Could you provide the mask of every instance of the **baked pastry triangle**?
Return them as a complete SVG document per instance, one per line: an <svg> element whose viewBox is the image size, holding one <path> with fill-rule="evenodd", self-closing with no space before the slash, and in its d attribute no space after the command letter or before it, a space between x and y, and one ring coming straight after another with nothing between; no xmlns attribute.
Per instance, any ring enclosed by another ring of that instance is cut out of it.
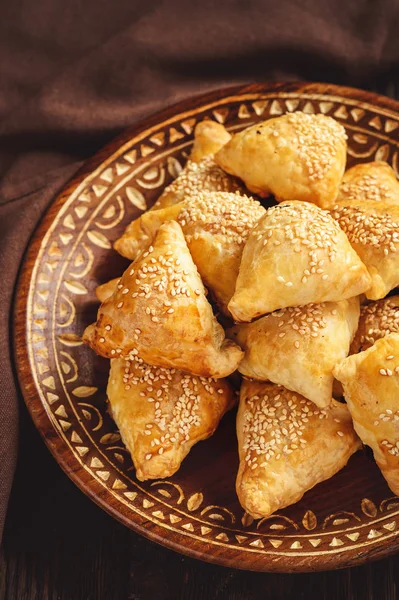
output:
<svg viewBox="0 0 399 600"><path fill-rule="evenodd" d="M358 203L353 201L336 204L332 211L332 215L338 222L341 228L346 234L352 246L368 269L372 282L370 288L365 292L368 299L375 300L383 298L394 288L399 285L399 205L389 204L382 201L365 200Z"/></svg>
<svg viewBox="0 0 399 600"><path fill-rule="evenodd" d="M365 292L370 287L370 277L365 267L351 246L345 234L327 211L321 209L313 204L296 201L290 201L271 207L250 234L244 248L234 296L229 303L228 308L236 321L249 321L258 316L286 307L347 299Z"/></svg>
<svg viewBox="0 0 399 600"><path fill-rule="evenodd" d="M278 201L297 199L315 203L322 207L327 207L336 199L346 163L346 136L344 127L333 119L322 114L312 115L301 112L295 112L265 121L252 126L236 134L215 156L216 162L227 172L242 179L249 190L262 196L274 195Z"/></svg>
<svg viewBox="0 0 399 600"><path fill-rule="evenodd" d="M354 431L350 414L346 406L332 399L330 406L323 409L317 408L312 402L275 384L243 381L240 394L240 403L237 418L237 431L240 463L236 484L236 489L241 506L254 518L266 517L279 510L300 500L304 493L318 483L331 477L345 466L351 455L360 448L361 443Z"/></svg>
<svg viewBox="0 0 399 600"><path fill-rule="evenodd" d="M144 361L152 365L175 368L206 377L224 377L235 370L243 354L240 348L233 342L226 339L223 329L216 320L206 296L204 287L192 259L180 227L174 220L162 224L152 244L123 274L114 294L100 306L95 326L87 329L83 338L100 355L111 358L138 354Z"/></svg>
<svg viewBox="0 0 399 600"><path fill-rule="evenodd" d="M374 345L367 350L348 357L336 366L334 372L335 377L343 384L345 398L352 417L355 429L362 441L372 448L376 462L394 494L399 494L399 342L399 334L392 333L376 341Z"/></svg>
<svg viewBox="0 0 399 600"><path fill-rule="evenodd" d="M196 443L209 437L214 433L223 415L234 403L234 392L226 379L218 380L194 376L175 369L167 369L148 365L136 356L132 360L112 359L107 391L111 413L120 431L122 439L131 454L139 481L169 477L175 473L190 450Z"/></svg>
<svg viewBox="0 0 399 600"><path fill-rule="evenodd" d="M374 344L377 340L382 338L391 333L399 333L399 295L395 295L384 299L361 306L358 329L351 345L350 354L354 354L366 350Z"/></svg>
<svg viewBox="0 0 399 600"><path fill-rule="evenodd" d="M343 177L336 203L374 201L378 202L391 203L399 205L399 183L392 167L385 162L378 161L367 163L361 163L354 166L346 171Z"/></svg>
<svg viewBox="0 0 399 600"><path fill-rule="evenodd" d="M304 396L321 408L331 404L333 383L333 369L337 363L348 355L350 344L356 331L359 317L359 302L358 297L348 300L285 308L265 316L251 323L237 325L227 333L236 341L245 352L245 356L240 363L238 369L244 376L263 381L271 381Z"/></svg>

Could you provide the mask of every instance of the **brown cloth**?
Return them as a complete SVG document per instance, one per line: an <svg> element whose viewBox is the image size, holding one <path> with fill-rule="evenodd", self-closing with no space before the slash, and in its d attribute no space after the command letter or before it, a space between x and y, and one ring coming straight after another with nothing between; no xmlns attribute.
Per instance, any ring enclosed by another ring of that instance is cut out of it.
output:
<svg viewBox="0 0 399 600"><path fill-rule="evenodd" d="M228 0L163 0L121 0L114 2L99 0L3 0L0 13L0 427L0 537L17 454L18 425L17 413L18 397L10 341L10 312L18 268L29 238L46 206L83 161L124 128L143 116L186 96L237 82L294 79L335 82L359 87L384 89L385 83L399 71L399 0Z"/></svg>

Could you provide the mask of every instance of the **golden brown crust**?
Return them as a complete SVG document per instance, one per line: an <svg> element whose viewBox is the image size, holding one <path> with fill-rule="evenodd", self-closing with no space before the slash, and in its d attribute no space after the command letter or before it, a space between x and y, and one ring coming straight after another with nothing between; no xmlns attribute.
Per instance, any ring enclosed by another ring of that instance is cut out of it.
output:
<svg viewBox="0 0 399 600"><path fill-rule="evenodd" d="M348 355L350 344L356 330L359 317L359 303L358 298L332 303L311 304L304 306L288 308L272 313L252 323L236 326L227 333L245 350L245 356L237 368L244 376L263 381L271 381L304 396L320 407L329 406L332 397L333 377L332 371L336 364Z"/></svg>
<svg viewBox="0 0 399 600"><path fill-rule="evenodd" d="M336 199L346 163L346 135L343 126L333 119L320 114L312 115L297 112L265 121L248 128L234 136L215 156L216 161L225 171L242 179L249 190L263 196L272 194L280 201L296 199L315 203L322 207L326 207Z"/></svg>
<svg viewBox="0 0 399 600"><path fill-rule="evenodd" d="M271 384L243 381L241 391L237 423L240 463L236 484L236 489L241 506L255 518L267 517L276 511L300 500L304 493L318 483L331 477L345 466L350 457L361 445L353 429L351 418L346 406L333 400L328 408L320 409L308 400L281 387Z"/></svg>
<svg viewBox="0 0 399 600"><path fill-rule="evenodd" d="M372 448L377 463L390 488L395 494L399 494L399 340L399 334L392 333L374 342L376 343L366 351L350 356L337 365L334 371L335 376L343 385L345 398L353 419L354 427L362 441Z"/></svg>
<svg viewBox="0 0 399 600"><path fill-rule="evenodd" d="M399 184L394 171L388 163L379 161L357 164L345 172L339 191L336 203L355 202L373 201L380 202L391 203L399 205Z"/></svg>
<svg viewBox="0 0 399 600"><path fill-rule="evenodd" d="M194 131L194 140L190 155L190 160L194 162L200 162L204 157L215 154L217 152L231 139L231 136L222 124L212 120L204 120L197 124Z"/></svg>
<svg viewBox="0 0 399 600"><path fill-rule="evenodd" d="M359 204L354 201L337 203L332 210L332 214L348 237L352 246L367 268L371 277L371 286L366 292L367 299L376 300L383 298L394 288L399 285L399 205L389 204L382 201L365 200Z"/></svg>
<svg viewBox="0 0 399 600"><path fill-rule="evenodd" d="M95 292L97 299L101 302L103 302L109 298L115 291L120 280L120 278L115 278L105 283L100 285L95 288Z"/></svg>
<svg viewBox="0 0 399 600"><path fill-rule="evenodd" d="M350 348L350 354L354 354L366 350L374 344L377 340L382 338L391 333L399 333L399 295L395 295L375 302L370 303L361 307L360 313L359 326Z"/></svg>
<svg viewBox="0 0 399 600"><path fill-rule="evenodd" d="M258 316L286 307L347 299L358 295L370 287L370 277L366 268L350 245L346 236L328 212L310 203L291 201L270 208L252 231L244 248L234 296L231 300L228 307L236 321L249 321Z"/></svg>
<svg viewBox="0 0 399 600"><path fill-rule="evenodd" d="M137 255L140 250L148 246L162 222L174 219L180 223L192 257L205 284L211 291L222 311L229 316L227 305L233 295L244 245L250 232L257 222L266 212L259 202L250 197L226 192L203 192L187 196L185 202L163 209L146 213L139 219L131 223L122 237L117 243L119 251L130 258Z"/></svg>
<svg viewBox="0 0 399 600"><path fill-rule="evenodd" d="M216 380L193 376L174 369L165 369L148 365L136 357L133 361L118 359L112 360L107 392L113 417L120 431L122 439L130 452L136 469L136 476L141 481L169 477L179 469L182 461L196 443L209 437L214 433L222 416L234 404L234 394L226 379Z"/></svg>
<svg viewBox="0 0 399 600"><path fill-rule="evenodd" d="M206 377L225 377L235 370L243 354L240 348L233 342L225 339L224 330L215 319L201 280L193 262L180 227L174 220L161 225L152 245L125 271L114 294L100 306L96 325L85 333L83 339L100 355L111 358L137 353L144 361L157 366L176 368Z"/></svg>

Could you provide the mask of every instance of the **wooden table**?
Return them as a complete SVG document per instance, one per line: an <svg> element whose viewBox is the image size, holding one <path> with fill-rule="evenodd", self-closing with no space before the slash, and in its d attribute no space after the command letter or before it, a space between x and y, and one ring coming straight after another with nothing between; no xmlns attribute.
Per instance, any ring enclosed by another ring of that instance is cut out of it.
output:
<svg viewBox="0 0 399 600"><path fill-rule="evenodd" d="M7 519L0 559L0 600L194 600L213 600L220 599L243 600L263 599L276 600L393 600L399 597L399 556L353 569L324 573L290 575L249 573L215 566L184 557L146 540L115 521L83 495L59 468L36 431L24 406L21 406L21 445L19 461Z"/></svg>

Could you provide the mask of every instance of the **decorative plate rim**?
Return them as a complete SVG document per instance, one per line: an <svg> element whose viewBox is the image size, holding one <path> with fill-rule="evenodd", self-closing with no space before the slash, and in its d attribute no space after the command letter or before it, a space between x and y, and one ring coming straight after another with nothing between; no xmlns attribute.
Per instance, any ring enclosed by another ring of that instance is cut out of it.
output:
<svg viewBox="0 0 399 600"><path fill-rule="evenodd" d="M297 567L280 569L278 564L267 561L266 570L258 563L251 568L248 564L240 566L239 559L221 554L209 554L197 547L185 546L172 538L165 538L164 532L165 526L154 523L151 528L130 519L115 506L112 495L84 470L77 471L76 457L71 451L64 454L61 450L65 443L56 431L40 398L30 366L26 325L28 308L27 299L35 265L40 253L42 242L53 221L69 198L77 189L95 170L104 165L132 139L182 113L208 105L228 103L232 96L243 100L248 95L268 93L302 95L311 94L315 100L318 95L324 100L328 95L344 98L356 108L366 108L371 105L384 116L398 119L399 103L386 97L352 88L320 83L273 83L241 85L219 89L181 101L146 118L129 128L89 159L67 183L46 210L31 238L23 259L14 296L13 319L13 349L19 383L25 402L35 424L51 453L68 476L80 489L109 514L130 528L151 540L180 553L220 565L253 570L284 571L311 571L332 568L341 568L373 559L373 546L361 553L362 557L330 564L332 551L324 560L321 552L319 563L301 564ZM399 541L384 549L384 555L394 554L399 546ZM239 547L236 551L238 557L241 553ZM204 544L204 539L195 545Z"/></svg>

